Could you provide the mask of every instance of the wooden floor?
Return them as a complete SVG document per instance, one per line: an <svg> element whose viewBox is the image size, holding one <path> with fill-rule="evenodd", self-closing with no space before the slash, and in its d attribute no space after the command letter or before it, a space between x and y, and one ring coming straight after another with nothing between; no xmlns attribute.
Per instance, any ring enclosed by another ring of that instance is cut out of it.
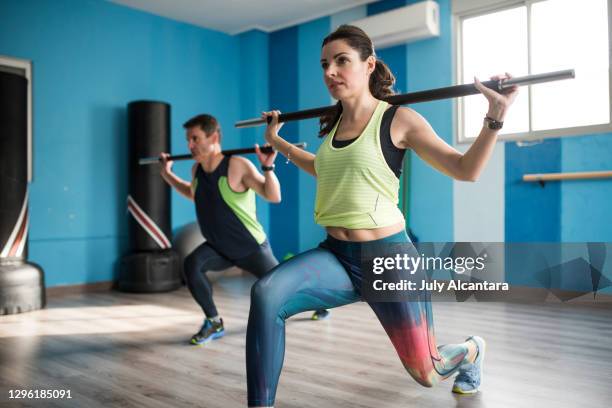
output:
<svg viewBox="0 0 612 408"><path fill-rule="evenodd" d="M459 397L451 393L452 380L431 389L421 387L405 373L385 333L366 304L361 303L333 310L331 320L312 323L305 314L290 319L287 326L287 350L277 398L276 408L377 407L508 407L519 408L612 407L612 309L553 304L527 305L492 303L434 303L434 313L439 343L457 342L472 334L479 334L489 342L482 392L475 396ZM226 324L226 337L203 347L189 346L186 341L201 324L202 315L186 289L159 295L138 295L113 292L66 296L50 300L47 309L22 315L0 316L0 406L89 407L192 407L221 408L245 406L246 396L244 349L250 278L234 276L219 279L216 284L215 299ZM17 402L8 400L8 389L70 389L73 399Z"/></svg>

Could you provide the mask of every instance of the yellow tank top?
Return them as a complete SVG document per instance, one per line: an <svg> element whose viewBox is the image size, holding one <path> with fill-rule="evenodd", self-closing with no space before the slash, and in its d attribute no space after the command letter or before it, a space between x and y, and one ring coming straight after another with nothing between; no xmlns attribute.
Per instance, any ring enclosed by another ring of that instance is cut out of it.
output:
<svg viewBox="0 0 612 408"><path fill-rule="evenodd" d="M403 215L398 207L399 180L389 167L383 155L380 143L380 127L383 115L388 106L388 102L380 101L364 130L354 142L342 148L333 147L332 142L341 119L337 122L332 130L326 137L317 152L314 165L317 176L317 185L315 211L315 222L323 226L332 226L350 229L373 229L405 222Z"/></svg>

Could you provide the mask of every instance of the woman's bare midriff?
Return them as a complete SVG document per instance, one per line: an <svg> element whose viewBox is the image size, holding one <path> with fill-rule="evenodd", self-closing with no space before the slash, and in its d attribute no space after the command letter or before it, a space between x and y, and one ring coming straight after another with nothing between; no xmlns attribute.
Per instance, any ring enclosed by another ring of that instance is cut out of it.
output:
<svg viewBox="0 0 612 408"><path fill-rule="evenodd" d="M399 223L390 226L373 229L350 229L339 227L326 227L327 233L333 237L339 240L357 242L363 242L381 239L387 237L404 230L405 226L404 223Z"/></svg>

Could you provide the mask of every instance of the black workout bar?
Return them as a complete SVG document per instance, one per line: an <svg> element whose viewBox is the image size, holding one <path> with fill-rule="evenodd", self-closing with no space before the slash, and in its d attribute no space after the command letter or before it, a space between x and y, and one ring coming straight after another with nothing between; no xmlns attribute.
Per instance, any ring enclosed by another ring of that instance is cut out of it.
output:
<svg viewBox="0 0 612 408"><path fill-rule="evenodd" d="M254 146L249 148L242 148L226 150L220 152L224 155L229 156L239 154L244 154L255 153L255 150ZM160 157L150 157L146 158L142 158L138 161L139 165L143 165L159 163L160 161ZM180 155L168 156L168 161L188 160L193 158L191 154L184 154ZM261 146L260 151L264 153L271 153L274 149L270 146ZM304 149L308 145L304 142L292 144L295 146Z"/></svg>
<svg viewBox="0 0 612 408"><path fill-rule="evenodd" d="M443 99L461 97L480 93L473 83L469 84L459 85L390 96L384 100L394 105L402 105ZM483 85L498 92L515 85L522 86L567 79L571 79L575 77L575 73L573 69L530 75L508 79L483 81ZM323 107L281 114L279 117L279 122L285 122L320 117L336 107L334 105ZM256 118L237 122L234 127L241 128L253 127L266 124L266 120L261 118ZM272 117L268 117L269 122Z"/></svg>

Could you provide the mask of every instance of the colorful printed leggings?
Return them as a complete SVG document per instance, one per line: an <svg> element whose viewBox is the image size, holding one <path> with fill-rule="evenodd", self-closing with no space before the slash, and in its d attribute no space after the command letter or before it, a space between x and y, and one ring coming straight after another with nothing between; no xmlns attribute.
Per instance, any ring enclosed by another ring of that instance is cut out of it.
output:
<svg viewBox="0 0 612 408"><path fill-rule="evenodd" d="M246 345L248 400L249 407L273 406L284 357L285 341L285 319L303 311L337 307L361 300L361 278L360 253L369 245L378 245L382 243L411 242L403 231L381 240L365 242L353 242L341 241L329 236L319 247L300 254L281 264L254 285L251 292L251 305L247 333ZM436 347L430 301L417 302L391 302L369 303L388 335L408 373L420 384L428 387L453 374L465 360L468 353L467 343Z"/></svg>

